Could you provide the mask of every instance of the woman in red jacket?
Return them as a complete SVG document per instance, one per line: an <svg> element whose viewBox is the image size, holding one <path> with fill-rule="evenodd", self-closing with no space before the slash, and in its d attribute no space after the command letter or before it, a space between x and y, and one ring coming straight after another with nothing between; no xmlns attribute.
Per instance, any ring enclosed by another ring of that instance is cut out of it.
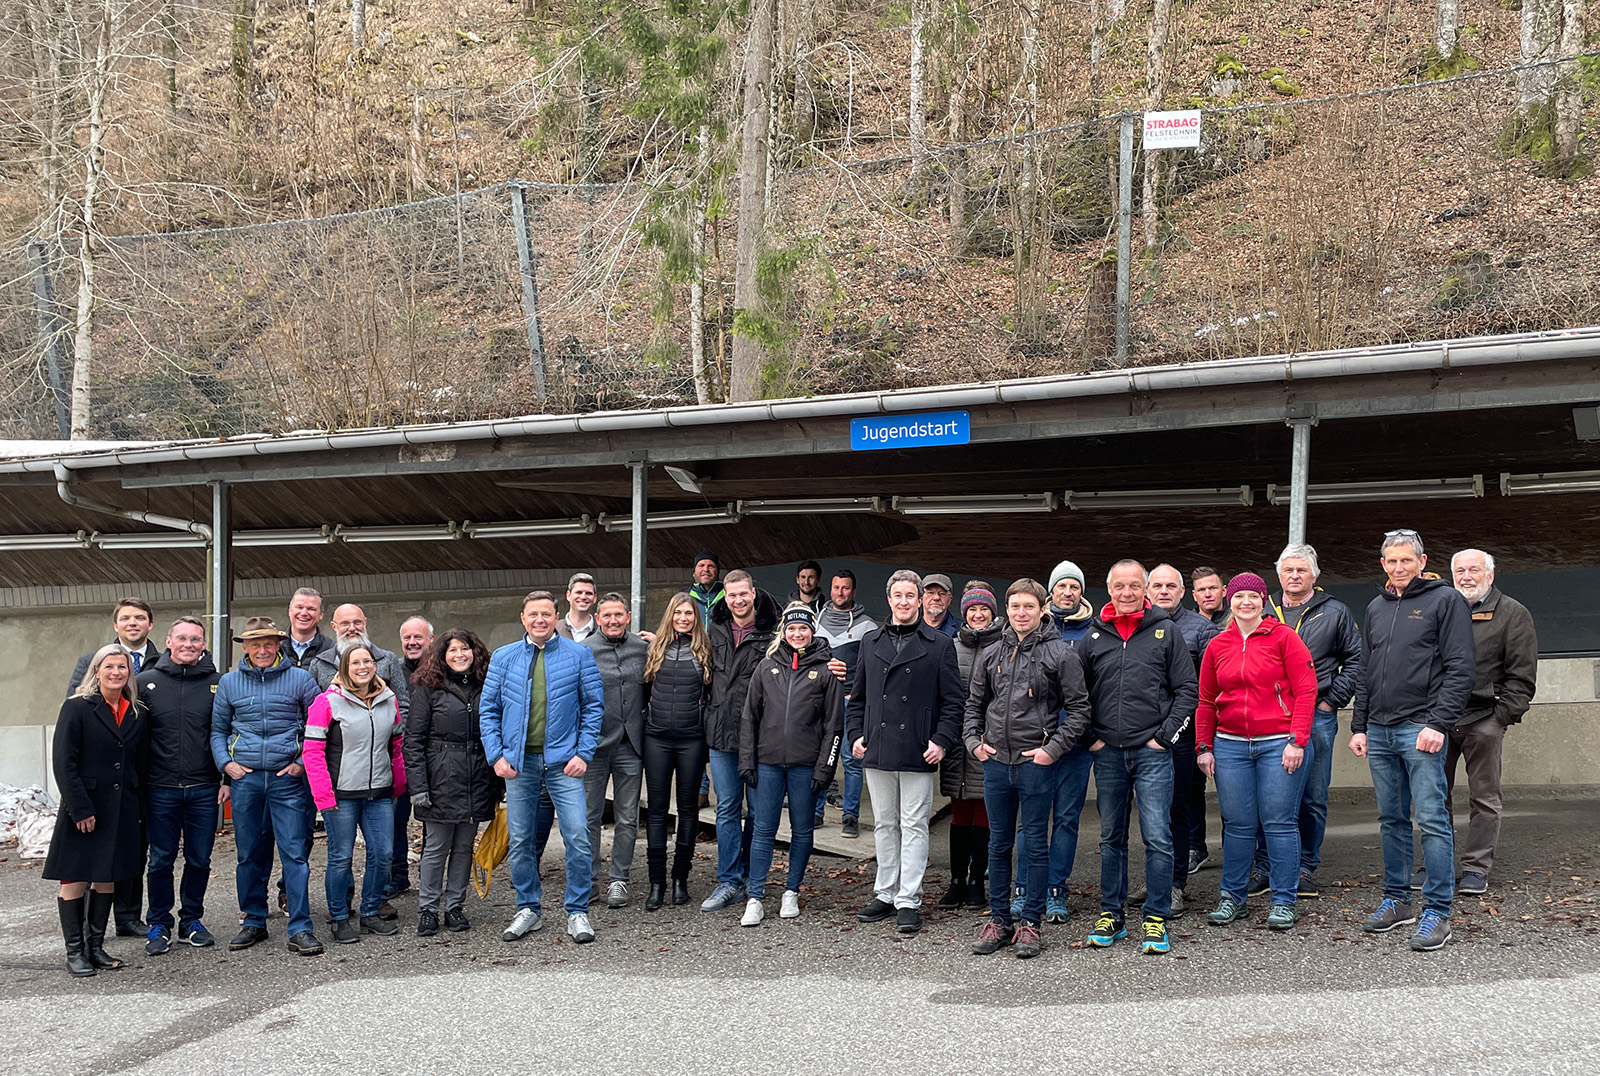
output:
<svg viewBox="0 0 1600 1076"><path fill-rule="evenodd" d="M1270 929L1287 930L1295 924L1300 847L1298 813L1310 762L1310 733L1318 688L1311 653L1295 632L1273 618L1263 618L1268 586L1259 575L1243 572L1226 585L1229 621L1207 648L1202 659L1196 721L1197 765L1215 780L1224 827L1221 899L1207 921L1220 927L1245 916L1248 881L1259 826L1265 832L1273 904L1266 921Z"/></svg>

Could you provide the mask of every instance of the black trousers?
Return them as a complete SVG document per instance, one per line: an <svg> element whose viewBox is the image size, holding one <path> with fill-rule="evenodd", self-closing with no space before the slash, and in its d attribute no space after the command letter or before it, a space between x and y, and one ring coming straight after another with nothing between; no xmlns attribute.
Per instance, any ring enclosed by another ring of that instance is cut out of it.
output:
<svg viewBox="0 0 1600 1076"><path fill-rule="evenodd" d="M655 737L646 733L643 760L647 797L647 856L650 885L664 885L666 881L668 805L673 792L674 777L678 819L672 877L677 880L687 879L692 862L697 825L700 784L709 757L705 739L677 740Z"/></svg>

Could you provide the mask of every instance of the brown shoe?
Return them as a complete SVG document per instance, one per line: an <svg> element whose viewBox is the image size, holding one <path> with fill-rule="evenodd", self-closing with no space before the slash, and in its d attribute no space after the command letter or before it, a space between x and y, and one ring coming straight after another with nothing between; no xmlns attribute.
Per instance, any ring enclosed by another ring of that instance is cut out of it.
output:
<svg viewBox="0 0 1600 1076"><path fill-rule="evenodd" d="M380 920L391 921L397 920L399 915L398 911L389 901L385 900L379 906L377 916Z"/></svg>

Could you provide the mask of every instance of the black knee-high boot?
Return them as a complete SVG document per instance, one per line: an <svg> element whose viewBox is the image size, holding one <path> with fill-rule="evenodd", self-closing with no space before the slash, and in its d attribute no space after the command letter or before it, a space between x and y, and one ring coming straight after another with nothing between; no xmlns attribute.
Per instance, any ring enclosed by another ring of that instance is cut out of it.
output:
<svg viewBox="0 0 1600 1076"><path fill-rule="evenodd" d="M950 886L937 902L938 907L959 907L966 901L968 887L967 880L971 850L970 827L951 824L949 834L951 861L951 879Z"/></svg>
<svg viewBox="0 0 1600 1076"><path fill-rule="evenodd" d="M969 897L969 907L988 907L987 876L989 854L990 832L988 826L972 826L970 830L972 844L971 851Z"/></svg>
<svg viewBox="0 0 1600 1076"><path fill-rule="evenodd" d="M72 900L58 898L58 910L67 956L67 966L70 974L76 978L96 975L96 967L87 955L85 937L85 912L86 898L82 897Z"/></svg>
<svg viewBox="0 0 1600 1076"><path fill-rule="evenodd" d="M85 919L85 945L88 958L97 969L121 969L125 964L120 960L112 957L104 951L103 944L109 917L115 898L113 893L96 891L91 889L87 896L87 909Z"/></svg>

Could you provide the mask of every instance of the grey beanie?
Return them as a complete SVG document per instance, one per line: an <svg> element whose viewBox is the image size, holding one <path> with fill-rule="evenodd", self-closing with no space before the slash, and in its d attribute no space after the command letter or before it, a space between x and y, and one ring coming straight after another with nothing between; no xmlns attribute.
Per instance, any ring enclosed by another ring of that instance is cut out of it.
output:
<svg viewBox="0 0 1600 1076"><path fill-rule="evenodd" d="M1082 589L1085 585L1085 579L1082 571L1075 563L1069 560L1064 560L1055 566L1050 576L1048 589L1053 593L1056 586L1061 580L1069 578L1075 579Z"/></svg>

